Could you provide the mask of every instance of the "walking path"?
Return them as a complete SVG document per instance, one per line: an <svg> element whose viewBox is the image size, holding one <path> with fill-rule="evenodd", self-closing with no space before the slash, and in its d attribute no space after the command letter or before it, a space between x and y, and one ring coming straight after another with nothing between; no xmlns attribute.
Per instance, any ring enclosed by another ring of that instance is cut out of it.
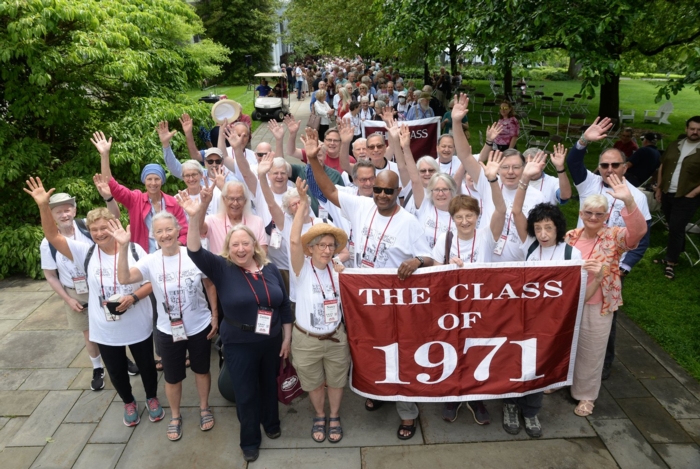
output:
<svg viewBox="0 0 700 469"><path fill-rule="evenodd" d="M523 431L514 437L503 430L500 400L487 402L493 423L479 427L464 406L455 423L442 421L440 404L419 404L421 415L417 436L407 442L395 438L400 419L391 405L370 414L363 409L363 399L347 390L341 410L345 435L340 444L314 443L310 436L312 407L306 394L289 406L280 405L282 437L273 441L264 437L259 460L246 466L238 445L239 427L234 406L221 397L217 389L218 363L216 353L212 354L213 384L210 401L216 420L215 428L207 433L199 431L198 399L191 372L183 384L183 439L170 443L165 436L168 419L152 424L144 415L144 390L138 375L131 380L142 417L141 424L130 429L122 424L123 406L107 377L104 391L90 391L91 365L80 333L70 330L60 301L45 281L10 279L0 282L0 469L40 468L232 468L415 469L470 466L496 468L542 467L565 468L700 468L700 385L622 313L618 317L617 356L610 379L604 382L593 414L585 419L573 415L574 403L566 389L546 396L540 415L544 436L532 441ZM298 102L293 98L292 111L298 119L306 120L309 100ZM253 136L253 146L271 137L263 124ZM159 381L159 396L163 405L167 406L162 375Z"/></svg>

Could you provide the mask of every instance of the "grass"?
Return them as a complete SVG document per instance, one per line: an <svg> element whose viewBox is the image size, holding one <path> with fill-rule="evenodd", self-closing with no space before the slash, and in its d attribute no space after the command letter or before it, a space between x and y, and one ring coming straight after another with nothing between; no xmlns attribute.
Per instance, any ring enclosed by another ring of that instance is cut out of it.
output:
<svg viewBox="0 0 700 469"><path fill-rule="evenodd" d="M242 107L243 113L250 116L254 110L254 95L253 91L247 91L247 86L243 85L244 86L215 86L203 91L199 89L192 90L186 93L190 98L198 99L203 96L207 96L211 93L220 95L225 94L229 98L239 103ZM255 131L262 122L253 120L251 131Z"/></svg>

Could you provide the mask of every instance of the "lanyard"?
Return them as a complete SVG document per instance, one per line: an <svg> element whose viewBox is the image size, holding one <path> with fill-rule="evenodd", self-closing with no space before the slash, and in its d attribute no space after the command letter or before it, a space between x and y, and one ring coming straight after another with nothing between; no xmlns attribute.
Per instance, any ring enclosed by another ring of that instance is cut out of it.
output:
<svg viewBox="0 0 700 469"><path fill-rule="evenodd" d="M167 309L167 313L170 318L170 306L168 301L167 286L166 287L167 280L164 262L165 255L163 255L161 250L162 257L163 277L163 285L164 297ZM181 250L178 253L178 304L180 312L180 318L182 318L181 286L180 280L181 274Z"/></svg>
<svg viewBox="0 0 700 469"><path fill-rule="evenodd" d="M616 198L615 200L613 197L612 202L608 215L608 219L605 222L606 227L607 226L609 221L616 202ZM602 194L604 186L604 185L601 180L601 188L599 194Z"/></svg>
<svg viewBox="0 0 700 469"><path fill-rule="evenodd" d="M260 301L249 279L247 278L246 273L247 271L239 266L239 268L243 274L243 276L246 280L250 287L256 299L258 307L260 307ZM261 269L260 273L266 292L268 300L268 307L272 308L271 300L264 276ZM257 280L257 276L253 273L255 279Z"/></svg>
<svg viewBox="0 0 700 469"><path fill-rule="evenodd" d="M472 246L470 259L470 263L474 263L474 252L477 236L477 231L475 228L474 232L474 236L472 239ZM457 257L461 259L460 248L460 241L458 235L457 238Z"/></svg>
<svg viewBox="0 0 700 469"><path fill-rule="evenodd" d="M398 210L398 206L392 214L388 222L377 243L374 257L372 262L374 263L378 255L380 245L383 238L395 214ZM376 207L369 226L365 244L363 249L363 253L362 258L364 259L369 238L371 234L371 229L373 222L375 216L378 210Z"/></svg>
<svg viewBox="0 0 700 469"><path fill-rule="evenodd" d="M587 257L584 258L586 259L590 259L590 257L597 244L601 238L601 236L597 236L592 248ZM579 237L576 241L573 246L577 245L576 244L581 238Z"/></svg>
<svg viewBox="0 0 700 469"><path fill-rule="evenodd" d="M326 299L323 286L321 283L315 268L313 265L311 258L310 257L309 261L318 283L324 300L326 300ZM327 265L328 274L331 281L332 286L335 299L336 298L338 297L334 282L331 270L329 265Z"/></svg>
<svg viewBox="0 0 700 469"><path fill-rule="evenodd" d="M102 272L101 254L101 250L98 246L98 257L100 265L100 281L102 293L102 296L105 301L107 300L104 289L103 283ZM117 266L117 256L116 245L115 247L113 273L114 287L113 294L116 294L116 288ZM116 244L116 240L115 243Z"/></svg>
<svg viewBox="0 0 700 469"><path fill-rule="evenodd" d="M552 260L555 253L558 247L558 244L554 246L554 249L551 256L550 257L550 261ZM542 247L540 244L539 249L540 259L538 260L542 261Z"/></svg>
<svg viewBox="0 0 700 469"><path fill-rule="evenodd" d="M439 220L438 211L436 207L434 207L435 211L435 225L434 236L433 245L437 244L436 243L437 236L438 224ZM449 221L448 228L447 232L451 230L451 223L452 219L450 216Z"/></svg>

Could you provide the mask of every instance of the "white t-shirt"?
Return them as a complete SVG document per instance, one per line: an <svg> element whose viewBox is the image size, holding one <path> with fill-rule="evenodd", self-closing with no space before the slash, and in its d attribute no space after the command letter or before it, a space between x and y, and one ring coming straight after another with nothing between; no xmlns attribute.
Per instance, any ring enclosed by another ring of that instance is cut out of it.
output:
<svg viewBox="0 0 700 469"><path fill-rule="evenodd" d="M151 282L156 300L158 316L157 321L157 327L159 331L171 335L171 328L170 319L165 310L165 294L167 290L167 305L182 318L187 336L192 336L204 330L211 322L211 314L203 291L202 280L205 276L195 265L188 255L186 247L181 245L179 255L164 257L161 250L143 257L133 266L141 272L144 280Z"/></svg>
<svg viewBox="0 0 700 469"><path fill-rule="evenodd" d="M461 164L459 158L454 154L451 161L446 163L442 163L438 158L438 162L441 174L442 172L451 176L454 176Z"/></svg>
<svg viewBox="0 0 700 469"><path fill-rule="evenodd" d="M559 205L558 195L559 196L560 187L558 178L553 177L547 174L543 174L538 180L531 181L529 185L530 190L535 189L539 191L543 194L545 201L554 205Z"/></svg>
<svg viewBox="0 0 700 469"><path fill-rule="evenodd" d="M282 242L279 248L275 248L269 245L272 237L268 236L268 256L271 262L276 265L278 269L285 270L289 270L289 261L287 249ZM262 220L265 228L273 221L259 183L256 189L255 199L255 203L258 209L258 215ZM278 206L282 209L282 200L285 193L279 194L273 192L274 199ZM292 183L288 181L287 186L289 188L294 187ZM281 230L276 227L272 230L278 230L282 234Z"/></svg>
<svg viewBox="0 0 700 469"><path fill-rule="evenodd" d="M117 256L108 255L96 246L89 261L87 276L89 292L88 312L89 316L89 340L99 344L114 346L123 346L145 341L152 333L152 309L149 298L144 298L123 314L115 321L107 321L103 308L100 302L100 296L107 298L114 294L130 295L140 288L141 284L136 284L121 285L116 277ZM68 238L68 244L75 263L83 266L91 244L75 241ZM136 243L135 248L140 259L146 256L146 252ZM128 252L130 268L136 264L129 246Z"/></svg>
<svg viewBox="0 0 700 469"><path fill-rule="evenodd" d="M449 264L450 259L457 257L461 259L465 264L474 263L486 263L491 262L492 252L496 244L496 240L494 240L490 228L475 230L475 236L469 240L459 240L456 232L453 237L448 258L446 263ZM447 233L443 233L438 236L437 242L433 248L432 256L435 261L441 263L445 263L445 246Z"/></svg>
<svg viewBox="0 0 700 469"><path fill-rule="evenodd" d="M544 247L540 246L536 247L529 257L526 256L532 244L536 242L536 238L534 237L528 236L525 242L520 246L525 256L527 262L546 261L550 261L565 260L566 243L562 242L550 247ZM571 260L578 260L582 259L581 253L576 247L572 247Z"/></svg>
<svg viewBox="0 0 700 469"><path fill-rule="evenodd" d="M290 238L293 221L293 217L285 213L285 224L284 229L282 232L282 244L281 248L285 249L287 253L287 258L291 260L291 253ZM296 280L295 275L290 275L290 286L289 297L291 302L296 302ZM319 218L313 218L312 216L311 222L303 224L301 235L305 234L314 224L324 223L323 219ZM328 224L335 226L330 220L326 220ZM311 215L313 213L309 208ZM289 265L289 269L291 270L291 265Z"/></svg>
<svg viewBox="0 0 700 469"><path fill-rule="evenodd" d="M59 252L56 252L56 257L55 261L51 253L48 240L44 238L40 245L41 268L47 270L57 270L60 281L63 286L70 288L74 288L73 278L77 277L84 276L84 268L82 264L78 264L68 259ZM87 244L94 244L92 240L84 235L78 228L76 222L73 220L74 236L70 239Z"/></svg>
<svg viewBox="0 0 700 469"><path fill-rule="evenodd" d="M461 189L463 195L467 195L474 198L478 201L480 210L476 225L476 229L479 229L481 226L481 221L483 217L483 205L482 196L476 188L471 189L467 186L466 181L463 181ZM488 228L488 226L485 227Z"/></svg>
<svg viewBox="0 0 700 469"><path fill-rule="evenodd" d="M363 267L362 259L373 263L375 268L397 268L405 261L417 256L430 257L431 252L421 226L417 219L403 208L399 207L392 217L379 214L373 199L339 192L338 196L342 212L351 222L353 236L356 267Z"/></svg>
<svg viewBox="0 0 700 469"><path fill-rule="evenodd" d="M456 226L451 217L449 212L437 209L431 201L429 192L425 190L424 198L420 208L415 208L415 195L410 198L405 207L406 210L416 216L422 227L424 235L431 250L435 245L440 234L445 233L449 230L456 234Z"/></svg>
<svg viewBox="0 0 700 469"><path fill-rule="evenodd" d="M602 177L594 174L588 170L586 179L580 184L576 185L580 199L580 210L583 210L583 203L588 196L596 194L601 194L605 196L608 201L608 210L610 214L608 222L608 226L613 227L624 227L625 225L621 212L624 207L624 202L613 197L607 192L612 189L604 186ZM635 202L645 219L650 221L651 215L649 211L647 199L645 195L630 183L626 181L627 186L634 198ZM577 227L583 227L583 223L579 216Z"/></svg>
<svg viewBox="0 0 700 469"><path fill-rule="evenodd" d="M682 164L685 158L694 152L700 144L700 142L696 142L692 143L685 139L681 148L680 156L673 173L672 176L668 192L671 193L675 193L677 190Z"/></svg>
<svg viewBox="0 0 700 469"><path fill-rule="evenodd" d="M300 294L296 303L296 322L305 330L317 334L323 334L330 333L338 327L341 320L326 324L324 312L324 294L326 300L338 299L340 291L338 274L330 263L328 268L321 270L312 268L310 258L306 257L298 277L294 274L290 277L296 277L296 287ZM320 292L323 287L323 294Z"/></svg>

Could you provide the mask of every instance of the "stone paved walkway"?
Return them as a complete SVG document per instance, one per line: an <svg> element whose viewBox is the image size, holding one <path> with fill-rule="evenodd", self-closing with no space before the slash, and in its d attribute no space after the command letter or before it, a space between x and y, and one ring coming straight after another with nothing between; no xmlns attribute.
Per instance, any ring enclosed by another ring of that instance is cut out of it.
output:
<svg viewBox="0 0 700 469"><path fill-rule="evenodd" d="M237 443L239 427L234 408L213 386L210 402L217 422L214 430L204 433L198 429L198 400L191 372L183 384L183 439L176 443L169 442L166 437L167 420L152 424L145 416L137 427L127 428L121 421L123 407L107 377L104 391L90 391L91 368L80 333L69 330L60 299L43 280L10 279L0 282L0 469L43 468L233 468L335 469L448 468L458 467L511 468L700 468L700 385L622 313L618 322L617 355L611 378L604 382L593 415L583 419L572 414L575 404L566 389L545 397L540 417L544 434L540 440L530 440L524 432L511 436L502 429L500 401L487 402L494 423L485 427L475 424L470 413L463 407L456 422L450 424L441 419L441 405L420 403L421 417L417 436L405 443L394 436L400 420L391 404L371 414L363 409L363 399L348 390L341 408L345 437L338 445L314 443L310 437L312 409L307 395L297 399L291 407L281 406L282 437L274 441L264 438L259 460L246 466ZM144 389L138 376L131 380L143 416ZM303 120L309 99L300 103L292 100L293 112ZM266 134L265 124L254 135L253 146ZM218 376L216 353L212 354L213 384ZM166 406L162 375L158 394Z"/></svg>

